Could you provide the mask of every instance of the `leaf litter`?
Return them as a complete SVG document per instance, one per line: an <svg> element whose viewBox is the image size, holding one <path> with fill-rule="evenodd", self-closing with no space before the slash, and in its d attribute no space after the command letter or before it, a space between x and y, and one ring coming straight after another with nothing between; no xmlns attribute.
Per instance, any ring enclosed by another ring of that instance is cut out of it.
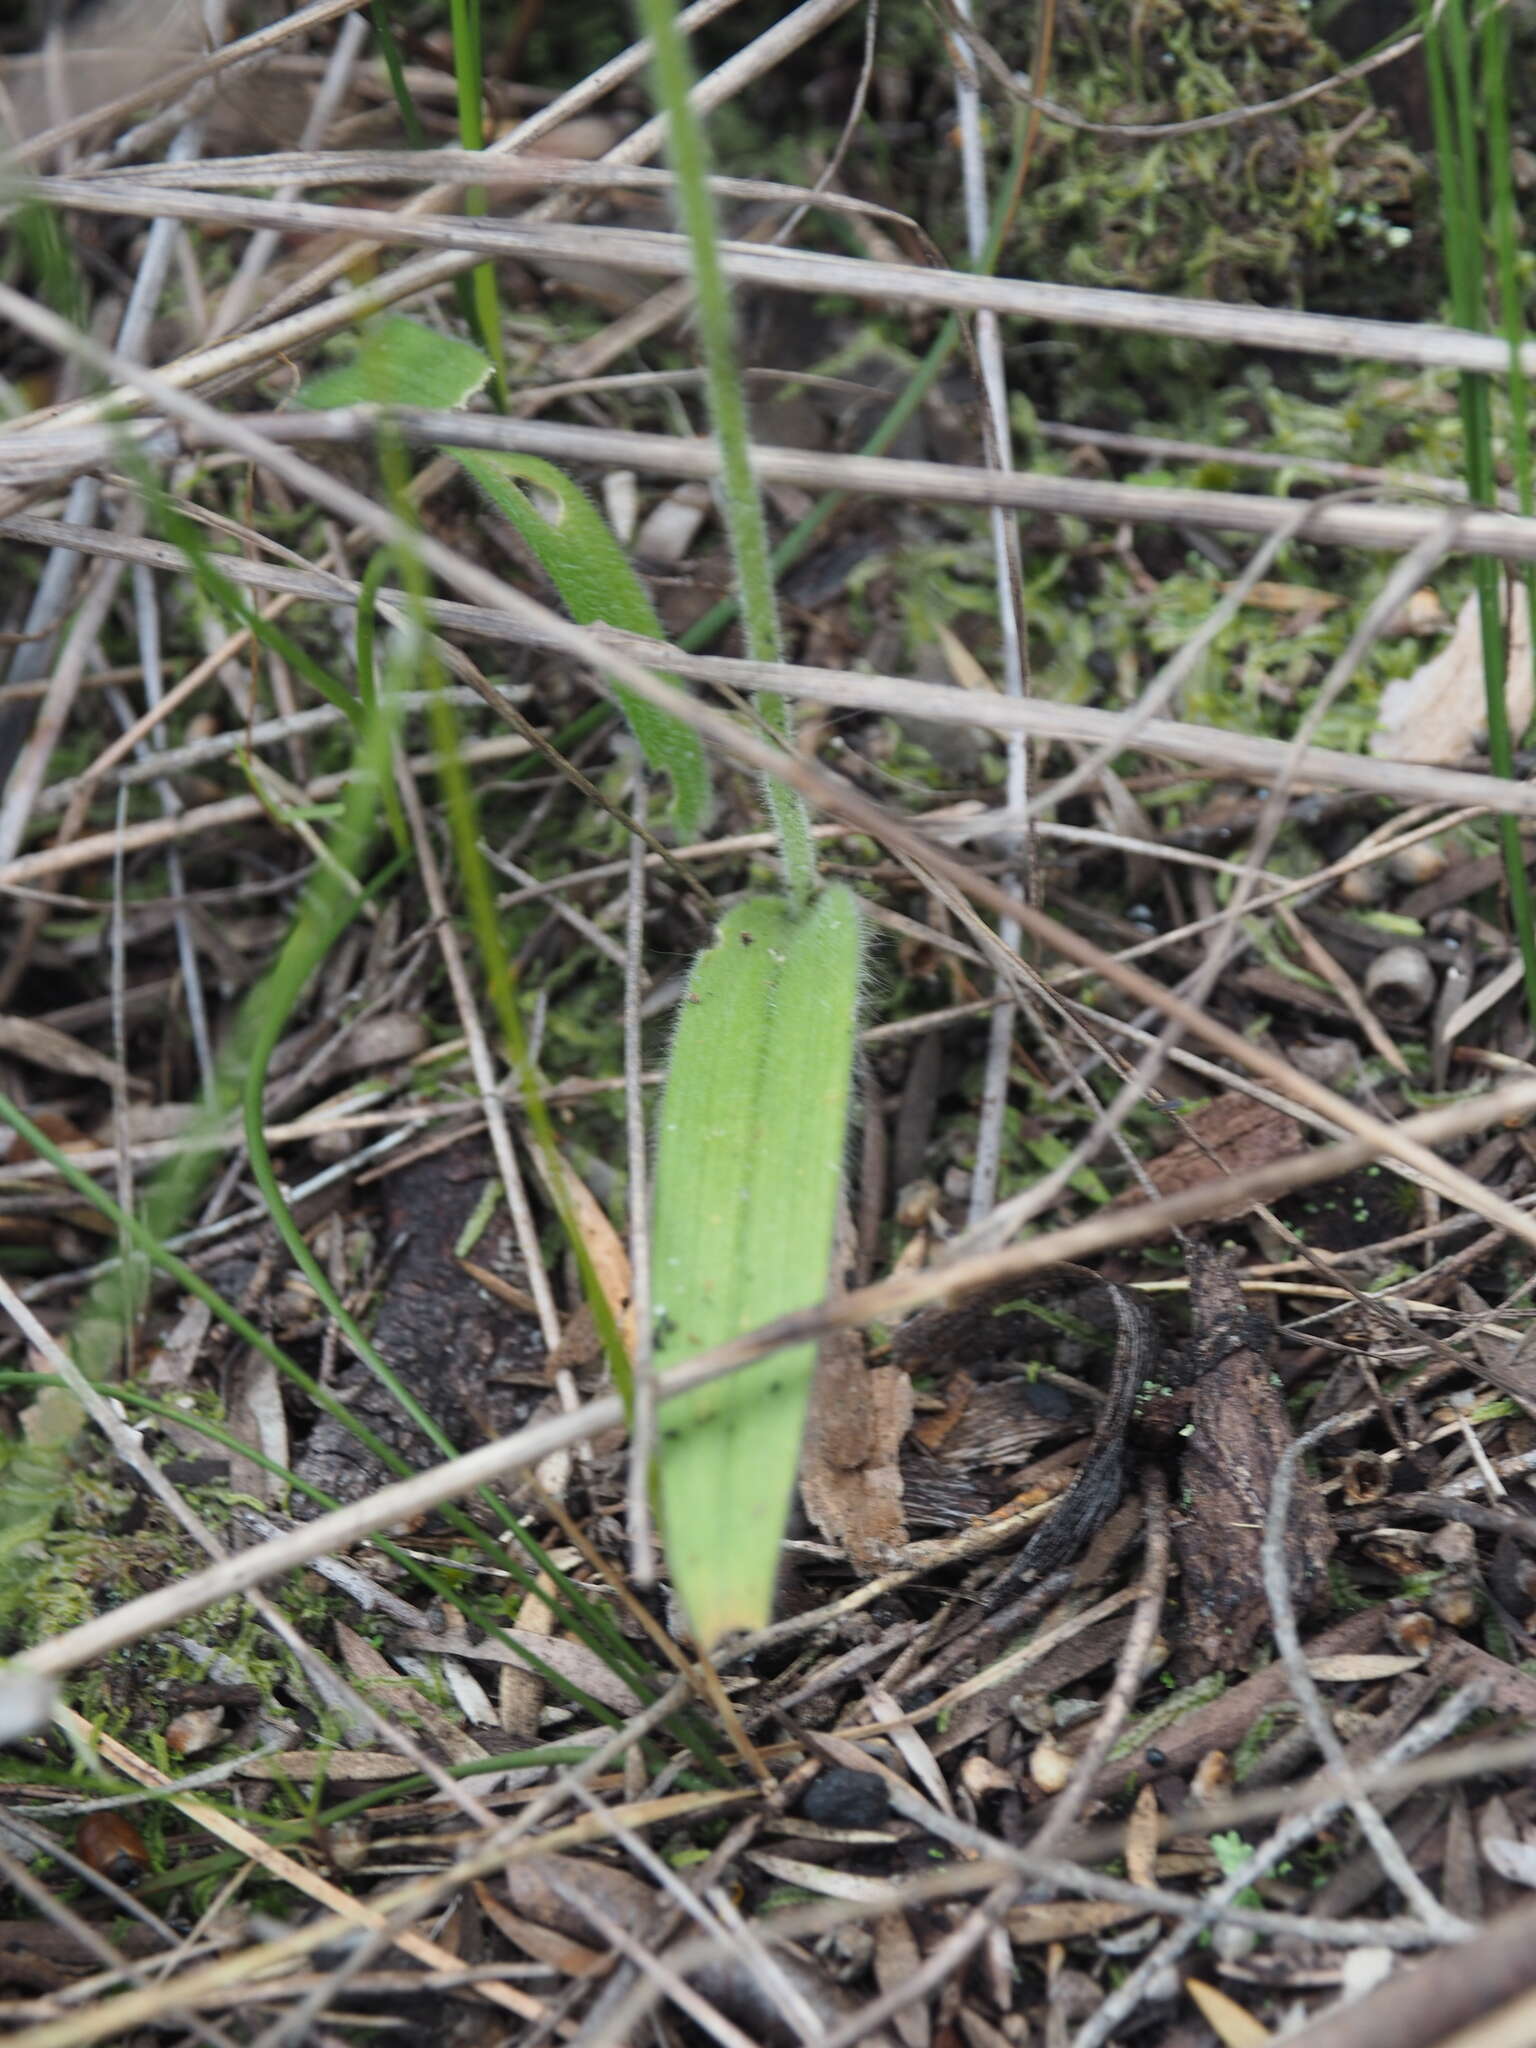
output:
<svg viewBox="0 0 1536 2048"><path fill-rule="evenodd" d="M1187 1197L1227 1263L1208 1265L1152 1214L1143 1241L1105 1239L1092 1269L1111 1287L1145 1289L1155 1342L1127 1431L1124 1485L1080 1555L997 1589L1088 1467L1116 1351L1109 1295L1075 1280L988 1294L822 1337L776 1620L703 1672L667 1586L623 1584L625 1460L616 1431L581 1442L556 1506L513 1481L466 1528L434 1514L394 1524L274 1590L330 1665L329 1686L232 1602L73 1672L70 1723L18 1684L0 1830L18 1916L5 1924L6 2022L23 2039L126 2036L182 2009L242 2031L296 2010L426 2038L1439 2039L1529 1983L1534 1427L1520 1400L1523 1260L1510 1240L1378 1160L1309 1189L1228 1187L1289 1168L1322 1140L1185 1046L1127 1125L1145 1181L1109 1148L1088 1155L1034 1228L1087 1225L1173 1196ZM303 723L284 655L135 562L133 595L72 653L30 610L37 540L6 540L15 586L6 715L77 677L54 726L52 778L88 769L161 665L185 674L226 644L174 740L237 743L177 771L121 872L61 865L7 898L0 1083L60 1157L15 1134L0 1157L0 1274L94 1370L168 1475L232 1542L270 1539L437 1454L358 1364L327 1304L290 1266L225 1124L189 1148L202 1080L191 1009L229 1030L293 914L345 757ZM336 1295L460 1448L565 1414L602 1390L600 1350L547 1205L520 1243L498 1187L461 1019L446 998L411 866L337 942L272 1063L266 1110L291 1206ZM1390 1026L1407 1071L1380 1062L1348 990L1395 944L1417 949L1434 977L1469 959L1485 993L1511 946L1482 816L1434 814L1444 868L1412 873L1397 840L1421 822L1374 797L1297 795L1265 888L1284 895L1338 976L1249 914L1245 956L1210 1002L1297 1067L1367 1091L1390 1118L1424 1108L1438 1038L1439 1087L1472 1095L1532 1055L1507 996L1450 1031L1436 1009ZM828 859L864 896L909 922L877 960L864 1127L846 1167L874 1277L932 1270L964 1243L987 1006L995 996L933 876L844 833ZM5 1648L24 1651L196 1570L201 1561L12 1342L1 1545ZM1067 822L1084 837L1040 839L1047 900L1108 949L1155 943L1174 983L1196 965L1257 818L1248 787L1128 751ZM804 659L941 677L979 700L997 671L995 609L979 527L949 508L846 506L816 585L802 583ZM1125 703L1231 582L1231 536L1038 517L1025 544L1051 565L1032 650L1046 691ZM503 912L532 1019L535 1066L581 1229L621 1317L629 1292L615 977L545 897ZM1286 736L1370 586L1322 550L1296 546L1209 650L1179 715ZM1410 619L1367 655L1352 727L1328 738L1397 758L1463 765L1482 743L1482 655L1449 572L1447 646L1428 665ZM487 836L601 932L624 911L609 817L516 743L488 761ZM1058 1163L1085 1134L1069 1072L1098 1087L1138 1021L1102 981L1071 1015L1087 1037L1031 1015L1008 1049L1004 1194ZM90 1293L114 1234L62 1173L99 1138L119 1199L188 1173L174 1234L191 1267L310 1372L297 1388L178 1280ZM1303 388L1244 366L1191 372L1181 425L1199 419L1208 483L1221 488L1244 439L1282 461L1391 456L1354 445L1323 382ZM909 816L990 795L993 743L866 715L804 727L846 774ZM868 336L841 310L746 300L746 333L803 397L823 446L853 453L852 408L817 377L858 377ZM1335 120L1370 187L1351 248L1387 235L1408 152L1356 80L1263 130L1265 150L1319 162ZM629 755L593 728L567 662L448 633L612 798L626 802ZM330 544L315 510L213 467L182 480L243 546ZM528 391L561 373L580 314L576 288L507 267ZM729 581L707 494L656 581L655 616L679 635ZM439 478L422 519L540 590L537 539ZM929 134L942 67L899 22L873 85L887 139ZM974 393L961 357L918 409L905 453L978 465ZM653 1035L677 996L698 913L671 878L645 904ZM1446 420L1429 382L1360 372L1417 467L1446 471ZM693 860L727 900L763 884L728 771ZM1108 283L1157 283L1195 258L1182 186L1159 192L1162 242L1129 227ZM1167 382L1097 338L1099 380L1128 434L1177 408ZM1446 1141L1491 1191L1519 1202L1532 1164L1517 1120ZM1229 55L1323 79L1330 61L1289 7ZM268 66L301 118L335 26L303 23ZM1202 297L1285 261L1270 242L1243 251L1235 197L1220 212L1219 278L1179 276ZM1078 151L1049 128L1032 175L1057 218L1083 223ZM436 139L450 140L448 43L415 35L407 52ZM394 120L374 54L337 72L347 133ZM350 610L275 602L313 658L350 660ZM606 426L667 424L663 385L580 395ZM1134 1660L1150 1530L1162 1511L1177 1565ZM181 832L176 810L246 797L258 743L282 776L238 817ZM281 407L315 351L285 361L256 347L248 409ZM83 229L94 287L132 273L127 220ZM1082 409L1063 366L1020 358L1028 406ZM827 111L859 88L857 36L812 69ZM247 1917L214 1923L235 1969L217 1982L197 1928L232 1880ZM552 1278L566 1328L553 1357L527 1291L531 1254ZM54 361L2 365L24 405L68 395ZM158 363L199 340L195 305L166 300ZM805 57L758 81L792 133ZM1136 30L1177 68L1197 54L1160 15ZM910 361L933 338L895 308L884 340ZM1512 675L1529 670L1523 590L1511 584ZM1367 849L1370 892L1313 876ZM1296 1612L1300 1676L1277 1638L1276 1594ZM107 783L66 831L112 830ZM1114 458L1133 482L1169 458L1146 448ZM1269 1868L1275 1820L1312 1823ZM91 1802L149 1794L116 1829ZM188 235L191 263L217 264L217 231ZM1162 1945L1206 1929L1129 1993Z"/></svg>

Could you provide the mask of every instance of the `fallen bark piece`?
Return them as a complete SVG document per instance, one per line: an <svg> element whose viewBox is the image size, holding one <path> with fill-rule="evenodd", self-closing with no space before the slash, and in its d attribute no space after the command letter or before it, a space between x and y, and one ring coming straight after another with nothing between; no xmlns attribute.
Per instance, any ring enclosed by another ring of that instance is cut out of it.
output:
<svg viewBox="0 0 1536 2048"><path fill-rule="evenodd" d="M821 1346L807 1427L800 1477L801 1498L808 1517L821 1536L843 1548L856 1569L868 1574L887 1566L892 1550L907 1543L899 1452L912 1415L912 1385L906 1373L894 1367L866 1368L860 1332L834 1332Z"/></svg>
<svg viewBox="0 0 1536 2048"><path fill-rule="evenodd" d="M1264 1527L1277 1467L1292 1439L1280 1392L1272 1381L1261 1321L1249 1314L1230 1266L1215 1254L1203 1251L1191 1258L1194 1387L1191 1432L1181 1464L1179 1510L1173 1518L1173 1537L1182 1573L1184 1655L1187 1674L1238 1668L1273 1624L1260 1566ZM1298 1472L1285 1541L1288 1580L1298 1611L1305 1613L1321 1590L1334 1541L1319 1492L1309 1474Z"/></svg>
<svg viewBox="0 0 1536 2048"><path fill-rule="evenodd" d="M1184 1136L1148 1164L1147 1174L1157 1195L1165 1197L1192 1187L1221 1181L1307 1150L1302 1125L1282 1111L1233 1091L1218 1096L1184 1121ZM1245 1212L1251 1203L1214 1202L1208 1214L1212 1221L1229 1220ZM1138 1186L1117 1196L1115 1207L1136 1205L1148 1198Z"/></svg>

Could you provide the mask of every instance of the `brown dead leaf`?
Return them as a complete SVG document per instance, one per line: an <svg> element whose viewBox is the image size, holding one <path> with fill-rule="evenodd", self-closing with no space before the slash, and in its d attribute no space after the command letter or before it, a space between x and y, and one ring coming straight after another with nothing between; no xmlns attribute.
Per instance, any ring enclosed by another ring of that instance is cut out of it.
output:
<svg viewBox="0 0 1536 2048"><path fill-rule="evenodd" d="M561 1182L560 1193L568 1207L608 1307L632 1356L635 1342L632 1300L632 1270L625 1244L597 1200L563 1156L558 1160ZM540 1148L535 1147L532 1155L547 1190L551 1173Z"/></svg>
<svg viewBox="0 0 1536 2048"><path fill-rule="evenodd" d="M531 1747L537 1742L539 1717L544 1701L544 1681L532 1668L520 1669L508 1664L499 1673L498 1708L501 1730L516 1746ZM518 1608L518 1626L531 1636L548 1638L554 1633L555 1615L547 1601L536 1594L528 1594ZM538 1582L541 1588L553 1593L553 1582L548 1573L541 1572Z"/></svg>
<svg viewBox="0 0 1536 2048"><path fill-rule="evenodd" d="M514 1645L525 1640L529 1651L602 1704L628 1714L641 1704L630 1689L595 1653L581 1644L514 1628L502 1633ZM520 1669L532 1668L499 1638L472 1644L423 1630L405 1630L402 1639L412 1647L433 1653L514 1666Z"/></svg>
<svg viewBox="0 0 1536 2048"><path fill-rule="evenodd" d="M1195 1380L1191 1409L1193 1428L1180 1461L1180 1512L1174 1519L1173 1536L1183 1580L1183 1654L1191 1674L1237 1668L1272 1624L1260 1556L1275 1473L1293 1439L1286 1410L1273 1381L1267 1351L1253 1349L1251 1340L1232 1344L1231 1331L1245 1329L1247 1309L1230 1265L1214 1252L1196 1246L1188 1257L1195 1347L1206 1341L1222 1352ZM1316 1483L1304 1469L1297 1473L1285 1538L1286 1569L1299 1612L1304 1612L1322 1592L1334 1538Z"/></svg>
<svg viewBox="0 0 1536 2048"><path fill-rule="evenodd" d="M763 1851L748 1851L748 1860L778 1881L796 1886L821 1896L863 1904L895 1908L900 1905L900 1887L892 1881Z"/></svg>
<svg viewBox="0 0 1536 2048"><path fill-rule="evenodd" d="M1127 1822L1124 1857L1128 1877L1132 1883L1149 1888L1157 1881L1160 1810L1154 1787L1149 1783L1142 1786Z"/></svg>
<svg viewBox="0 0 1536 2048"><path fill-rule="evenodd" d="M1420 1667L1423 1661L1420 1657L1382 1653L1356 1653L1316 1659L1308 1662L1308 1670L1315 1680L1327 1683L1362 1683L1390 1678Z"/></svg>
<svg viewBox="0 0 1536 2048"><path fill-rule="evenodd" d="M121 1065L56 1028L31 1019L0 1015L0 1051L44 1069L138 1093L147 1092L143 1082L131 1082Z"/></svg>
<svg viewBox="0 0 1536 2048"><path fill-rule="evenodd" d="M1536 1888L1536 1846L1516 1824L1505 1800L1497 1794L1488 1800L1478 1818L1478 1840L1483 1859L1496 1874L1510 1882L1529 1888Z"/></svg>
<svg viewBox="0 0 1536 2048"><path fill-rule="evenodd" d="M904 1708L894 1696L878 1685L866 1684L864 1708L870 1720L891 1724L891 1742L912 1777L941 1812L953 1814L953 1803L948 1785L924 1737L917 1728L904 1724Z"/></svg>
<svg viewBox="0 0 1536 2048"><path fill-rule="evenodd" d="M238 1355L231 1368L226 1399L226 1425L232 1435L280 1467L288 1467L290 1455L286 1410L276 1365L250 1347ZM251 1458L231 1454L230 1486L269 1504L281 1498L286 1489L284 1480Z"/></svg>
<svg viewBox="0 0 1536 2048"><path fill-rule="evenodd" d="M451 1716L431 1702L372 1645L345 1624L337 1622L336 1635L347 1671L385 1715L398 1715L414 1723L436 1743L450 1763L463 1764L483 1758L488 1752Z"/></svg>
<svg viewBox="0 0 1536 2048"><path fill-rule="evenodd" d="M1273 2039L1271 2031L1225 1992L1198 1979L1188 1978L1184 1987L1225 2048L1260 2048Z"/></svg>
<svg viewBox="0 0 1536 2048"><path fill-rule="evenodd" d="M1166 1197L1206 1183L1215 1182L1305 1151L1307 1145L1301 1126L1291 1117L1245 1095L1230 1091L1217 1097L1185 1121L1186 1135L1149 1164L1147 1171L1158 1195ZM1247 1204L1215 1204L1209 1212L1211 1220L1227 1220L1242 1213ZM1146 1199L1138 1187L1119 1196L1114 1206L1129 1206Z"/></svg>
<svg viewBox="0 0 1536 2048"><path fill-rule="evenodd" d="M961 687L974 691L996 693L998 686L981 662L951 629L936 620L934 630L953 681Z"/></svg>
<svg viewBox="0 0 1536 2048"><path fill-rule="evenodd" d="M537 1961L570 1976L581 1977L593 1975L612 1966L615 1956L596 1951L569 1937L511 1912L485 1883L476 1880L472 1888L477 1901L489 1920L510 1942Z"/></svg>
<svg viewBox="0 0 1536 2048"><path fill-rule="evenodd" d="M308 1751L286 1751L276 1755L254 1756L238 1764L237 1776L275 1781L368 1783L385 1782L410 1776L413 1766L395 1752L327 1749Z"/></svg>
<svg viewBox="0 0 1536 2048"><path fill-rule="evenodd" d="M1249 606L1279 614L1322 615L1337 607L1343 601L1338 595L1311 587L1261 580L1249 587L1244 596L1244 602ZM1221 588L1230 591L1234 586L1228 581Z"/></svg>
<svg viewBox="0 0 1536 2048"><path fill-rule="evenodd" d="M1486 733L1486 692L1481 626L1476 592L1463 603L1450 638L1440 652L1408 678L1388 683L1382 694L1370 749L1375 756L1452 766L1476 750ZM1501 609L1506 625L1507 702L1510 726L1518 735L1530 725L1533 705L1530 614L1525 588L1506 579L1501 586Z"/></svg>
<svg viewBox="0 0 1536 2048"><path fill-rule="evenodd" d="M643 1940L652 1926L659 1904L656 1892L629 1871L597 1860L564 1855L543 1855L507 1864L503 1879L513 1908L521 1916L557 1930L572 1939L584 1942L592 1937L592 1923L571 1903L575 1896L585 1896L629 1934Z"/></svg>
<svg viewBox="0 0 1536 2048"><path fill-rule="evenodd" d="M1005 1922L1010 1938L1019 1945L1040 1945L1069 1941L1101 1932L1143 1916L1145 1908L1097 1901L1079 1900L1021 1907L1008 1912Z"/></svg>

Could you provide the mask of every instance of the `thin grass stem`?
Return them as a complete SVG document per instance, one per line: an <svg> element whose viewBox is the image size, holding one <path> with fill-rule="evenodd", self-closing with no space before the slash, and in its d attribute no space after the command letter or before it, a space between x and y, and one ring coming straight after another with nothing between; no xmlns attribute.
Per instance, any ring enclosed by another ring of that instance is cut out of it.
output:
<svg viewBox="0 0 1536 2048"><path fill-rule="evenodd" d="M668 122L668 150L675 176L679 219L690 248L698 334L705 367L711 417L720 452L722 496L736 574L745 642L750 659L779 661L783 646L766 520L752 464L749 419L734 335L730 292L720 258L706 137L692 100L693 70L671 0L636 0L641 30L651 41L654 95ZM802 799L783 782L768 777L764 792L779 839L787 887L794 902L803 909L814 889L816 865L809 815ZM793 734L788 706L777 693L763 692L756 699L767 724L789 747Z"/></svg>

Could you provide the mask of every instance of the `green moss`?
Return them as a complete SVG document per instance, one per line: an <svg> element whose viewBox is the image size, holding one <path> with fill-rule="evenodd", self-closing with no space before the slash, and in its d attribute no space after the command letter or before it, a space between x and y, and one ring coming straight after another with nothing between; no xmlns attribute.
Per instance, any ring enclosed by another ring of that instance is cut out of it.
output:
<svg viewBox="0 0 1536 2048"><path fill-rule="evenodd" d="M1416 155L1396 137L1365 82L1356 80L1266 119L1168 139L1125 139L1044 124L1029 190L1003 267L1016 274L1119 289L1182 293L1221 300L1320 304L1339 292L1359 311L1362 276L1395 295L1404 281L1403 235L1422 172ZM1070 0L1059 10L1051 96L1090 123L1160 125L1218 115L1287 95L1335 75L1340 65L1297 0L1115 0L1093 6ZM1002 14L994 21L999 54L1018 71L1031 69L1030 17Z"/></svg>

